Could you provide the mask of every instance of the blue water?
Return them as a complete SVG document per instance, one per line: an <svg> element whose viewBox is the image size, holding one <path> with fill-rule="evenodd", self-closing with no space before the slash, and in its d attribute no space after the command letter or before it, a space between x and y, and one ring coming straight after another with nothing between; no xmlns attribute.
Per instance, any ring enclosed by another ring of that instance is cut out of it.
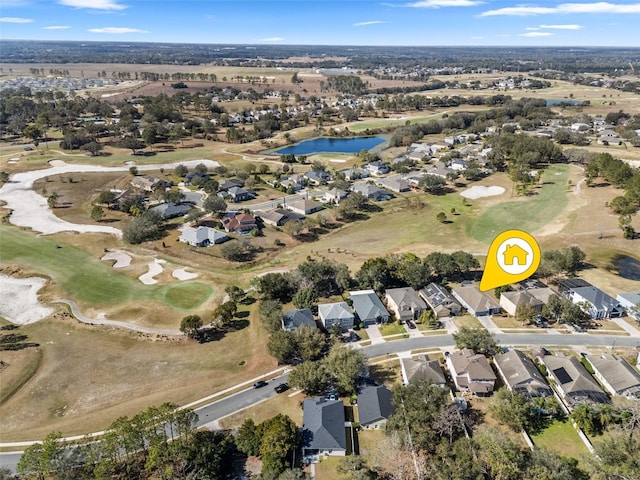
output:
<svg viewBox="0 0 640 480"><path fill-rule="evenodd" d="M561 104L568 105L576 106L582 104L582 101L578 100L558 99L548 99L550 100L546 100L546 106L550 106L563 105Z"/></svg>
<svg viewBox="0 0 640 480"><path fill-rule="evenodd" d="M275 153L282 154L304 155L324 152L331 153L358 153L363 150L370 150L386 141L381 137L363 137L341 138L334 138L322 137L317 139L306 140L297 144L282 148L275 151Z"/></svg>

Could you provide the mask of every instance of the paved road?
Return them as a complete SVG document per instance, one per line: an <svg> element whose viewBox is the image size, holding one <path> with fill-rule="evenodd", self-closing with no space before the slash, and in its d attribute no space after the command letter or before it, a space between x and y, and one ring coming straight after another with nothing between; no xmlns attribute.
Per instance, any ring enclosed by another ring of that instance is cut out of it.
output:
<svg viewBox="0 0 640 480"><path fill-rule="evenodd" d="M640 347L640 338L611 335L596 335L584 333L564 334L550 334L495 334L496 338L502 346L603 346ZM195 410L199 417L198 426L204 426L215 427L215 421L273 397L277 395L272 388L288 379L288 373L270 380L266 387L259 389L249 388ZM388 354L395 354L416 349L431 348L453 348L455 342L452 336L447 334L427 337L415 337L362 347L363 352L369 359ZM0 453L0 465L14 469L20 457L21 452Z"/></svg>

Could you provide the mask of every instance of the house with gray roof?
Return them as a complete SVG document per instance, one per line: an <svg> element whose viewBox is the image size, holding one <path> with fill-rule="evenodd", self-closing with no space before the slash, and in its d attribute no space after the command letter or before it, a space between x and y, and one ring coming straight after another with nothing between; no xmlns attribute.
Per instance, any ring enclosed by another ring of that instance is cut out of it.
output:
<svg viewBox="0 0 640 480"><path fill-rule="evenodd" d="M443 388L446 386L446 378L438 360L430 360L426 354L420 354L410 358L400 358L401 366L401 372L403 380L403 384L406 385L420 381L429 381Z"/></svg>
<svg viewBox="0 0 640 480"><path fill-rule="evenodd" d="M373 290L360 290L349 292L352 303L358 322L364 323L365 326L377 323L385 323L389 321L390 315L378 296Z"/></svg>
<svg viewBox="0 0 640 480"><path fill-rule="evenodd" d="M476 354L472 349L464 349L464 350L447 354L445 362L453 379L457 389L462 392L468 391L479 396L484 396L492 393L497 378L485 356L481 354Z"/></svg>
<svg viewBox="0 0 640 480"><path fill-rule="evenodd" d="M297 214L302 215L308 215L324 209L323 205L313 200L307 199L302 199L288 202L287 201L286 208Z"/></svg>
<svg viewBox="0 0 640 480"><path fill-rule="evenodd" d="M340 204L340 202L348 196L348 192L337 188L333 188L325 192L322 196L322 200L327 203L338 205Z"/></svg>
<svg viewBox="0 0 640 480"><path fill-rule="evenodd" d="M587 355L585 357L592 367L596 377L611 395L622 396L626 397L630 399L640 400L640 372L633 367L621 356L607 353L599 355Z"/></svg>
<svg viewBox="0 0 640 480"><path fill-rule="evenodd" d="M284 330L291 331L303 326L308 326L313 328L317 328L312 312L308 307L304 309L296 309L287 311L283 313L282 324Z"/></svg>
<svg viewBox="0 0 640 480"><path fill-rule="evenodd" d="M396 410L391 401L393 395L391 391L383 385L375 386L367 385L357 394L357 401L359 424L366 429L372 428L379 429Z"/></svg>
<svg viewBox="0 0 640 480"><path fill-rule="evenodd" d="M192 209L192 205L182 203L178 204L169 202L158 205L149 209L151 211L157 212L163 220L171 219L188 214L191 209Z"/></svg>
<svg viewBox="0 0 640 480"><path fill-rule="evenodd" d="M400 321L414 320L418 319L427 308L427 306L423 299L419 296L413 288L409 287L403 287L401 288L387 289L385 292L385 297L387 301L387 305Z"/></svg>
<svg viewBox="0 0 640 480"><path fill-rule="evenodd" d="M418 292L420 296L424 299L427 304L433 311L437 318L453 316L458 315L462 309L462 307L445 287L443 287L434 283L431 283Z"/></svg>
<svg viewBox="0 0 640 480"><path fill-rule="evenodd" d="M341 400L327 400L322 397L304 399L303 407L302 448L302 453L305 458L316 460L319 455L332 456L345 456L347 449L345 422L344 405Z"/></svg>
<svg viewBox="0 0 640 480"><path fill-rule="evenodd" d="M394 192L399 193L406 192L411 190L411 184L406 180L398 175L384 178L375 183L385 188Z"/></svg>
<svg viewBox="0 0 640 480"><path fill-rule="evenodd" d="M225 191L219 193L218 195L224 198L227 198L233 202L236 203L249 200L255 198L255 194L253 191L247 190L241 187L234 186L229 188Z"/></svg>
<svg viewBox="0 0 640 480"><path fill-rule="evenodd" d="M351 186L351 191L355 192L360 193L369 199L372 199L376 201L388 200L392 198L391 194L373 185L366 183L358 183Z"/></svg>
<svg viewBox="0 0 640 480"><path fill-rule="evenodd" d="M349 169L344 169L339 171L339 173L343 174L346 180L351 181L356 180L362 178L366 178L370 175L368 171L360 168L351 168Z"/></svg>
<svg viewBox="0 0 640 480"><path fill-rule="evenodd" d="M318 305L318 315L325 329L329 329L332 325L337 324L341 325L342 329L346 330L353 327L355 318L349 306L346 302L335 302L337 303L321 304Z"/></svg>
<svg viewBox="0 0 640 480"><path fill-rule="evenodd" d="M202 226L196 228L188 227L184 227L180 236L179 241L195 247L207 247L211 245L219 244L229 240L228 235L213 228Z"/></svg>
<svg viewBox="0 0 640 480"><path fill-rule="evenodd" d="M609 403L609 398L577 358L573 356L555 355L544 355L537 358L546 367L548 375L560 395L570 407L584 403L592 404L599 403Z"/></svg>
<svg viewBox="0 0 640 480"><path fill-rule="evenodd" d="M471 284L453 289L452 294L469 313L477 317L495 314L499 313L501 309L499 304L485 292L480 292L478 284Z"/></svg>
<svg viewBox="0 0 640 480"><path fill-rule="evenodd" d="M621 317L624 313L624 307L614 298L582 279L576 278L572 279L562 280L559 283L559 292L575 304L589 305L586 311L593 319L601 319Z"/></svg>
<svg viewBox="0 0 640 480"><path fill-rule="evenodd" d="M308 182L313 185L323 185L327 183L332 180L332 176L329 172L317 170L313 170L306 172L303 176Z"/></svg>
<svg viewBox="0 0 640 480"><path fill-rule="evenodd" d="M521 394L528 398L543 397L551 396L553 393L543 376L535 365L533 361L520 350L512 349L507 352L494 356L494 363L499 374L506 386L511 390Z"/></svg>
<svg viewBox="0 0 640 480"><path fill-rule="evenodd" d="M621 306L625 308L628 315L636 320L640 321L640 312L634 313L632 310L635 306L640 305L640 292L632 292L628 293L620 293L616 296L616 300L620 303Z"/></svg>
<svg viewBox="0 0 640 480"><path fill-rule="evenodd" d="M256 218L259 218L263 223L277 227L281 226L289 220L291 212L287 210L283 209L272 209L274 210L258 211L255 212Z"/></svg>

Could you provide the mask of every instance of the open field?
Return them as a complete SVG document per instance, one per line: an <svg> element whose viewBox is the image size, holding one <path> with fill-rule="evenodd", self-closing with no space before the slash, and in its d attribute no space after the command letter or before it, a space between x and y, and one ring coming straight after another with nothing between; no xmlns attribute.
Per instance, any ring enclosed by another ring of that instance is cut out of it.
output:
<svg viewBox="0 0 640 480"><path fill-rule="evenodd" d="M567 421L562 422L555 421L541 433L531 436L535 446L553 451L562 455L578 459L582 456L589 453L585 445L579 437L573 426Z"/></svg>
<svg viewBox="0 0 640 480"><path fill-rule="evenodd" d="M31 379L41 366L43 358L43 352L41 348L36 347L24 349L17 351L3 351L1 359L7 366L0 370L0 406L7 402L11 397L16 392Z"/></svg>

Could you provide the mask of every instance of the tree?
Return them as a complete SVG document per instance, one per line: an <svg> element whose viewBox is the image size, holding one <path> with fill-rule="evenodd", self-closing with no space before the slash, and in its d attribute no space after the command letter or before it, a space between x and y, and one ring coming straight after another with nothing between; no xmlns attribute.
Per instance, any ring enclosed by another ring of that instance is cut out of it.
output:
<svg viewBox="0 0 640 480"><path fill-rule="evenodd" d="M227 208L227 204L224 199L214 194L208 196L204 202L203 207L205 211L218 214L226 212Z"/></svg>
<svg viewBox="0 0 640 480"><path fill-rule="evenodd" d="M194 432L193 436L184 449L184 454L182 455L190 470L197 473L193 478L201 478L211 480L223 480L229 478L233 470L235 449L234 438L227 432L203 430Z"/></svg>
<svg viewBox="0 0 640 480"><path fill-rule="evenodd" d="M202 326L202 321L200 316L196 315L190 315L184 317L181 322L180 327L180 331L190 338L198 338L199 330Z"/></svg>
<svg viewBox="0 0 640 480"><path fill-rule="evenodd" d="M233 302L238 303L244 298L245 294L244 290L238 286L236 285L228 285L228 286L224 288L226 293Z"/></svg>
<svg viewBox="0 0 640 480"><path fill-rule="evenodd" d="M39 140L43 137L43 131L38 126L34 125L29 125L24 129L23 134L24 136L31 139L36 147L37 148L39 144Z"/></svg>
<svg viewBox="0 0 640 480"><path fill-rule="evenodd" d="M596 410L594 407L588 404L579 404L572 410L570 417L587 435L591 436L601 434L604 427Z"/></svg>
<svg viewBox="0 0 640 480"><path fill-rule="evenodd" d="M262 472L262 478L265 480L276 480L290 463L289 459L298 443L298 429L295 423L286 415L280 414L262 423L263 430L260 447L260 453L263 461Z"/></svg>
<svg viewBox="0 0 640 480"><path fill-rule="evenodd" d="M162 219L158 213L153 211L146 211L140 216L134 218L126 224L123 230L123 239L131 244L138 244L147 241L155 240L159 239L162 235L163 230L162 225Z"/></svg>
<svg viewBox="0 0 640 480"><path fill-rule="evenodd" d="M186 176L188 172L188 168L184 165L182 164L180 164L176 166L174 170L174 174L180 177L184 177Z"/></svg>
<svg viewBox="0 0 640 480"><path fill-rule="evenodd" d="M308 395L321 394L324 390L326 385L329 380L329 376L323 362L317 361L304 361L295 367L290 373L288 382L293 387L302 389Z"/></svg>
<svg viewBox="0 0 640 480"><path fill-rule="evenodd" d="M443 212L439 212L436 217L437 220L441 223L445 223L447 219L447 217L445 213Z"/></svg>
<svg viewBox="0 0 640 480"><path fill-rule="evenodd" d="M97 142L93 141L88 143L81 146L80 149L89 152L92 156L96 156L102 149L103 148L101 144Z"/></svg>
<svg viewBox="0 0 640 480"><path fill-rule="evenodd" d="M94 221L99 222L105 217L105 213L103 208L97 205L92 208L91 213L91 217Z"/></svg>
<svg viewBox="0 0 640 480"><path fill-rule="evenodd" d="M595 480L640 480L640 466L638 463L638 451L640 451L640 439L634 438L630 438L622 433L613 433L604 438L599 442L594 444L595 454L587 459L587 468L591 474L591 478Z"/></svg>
<svg viewBox="0 0 640 480"><path fill-rule="evenodd" d="M256 289L263 299L276 299L283 303L288 303L291 299L296 289L290 274L288 273L268 273L255 279Z"/></svg>
<svg viewBox="0 0 640 480"><path fill-rule="evenodd" d="M130 174L133 176L137 176L138 174L138 168L135 166L131 166L129 169Z"/></svg>
<svg viewBox="0 0 640 480"><path fill-rule="evenodd" d="M17 465L17 473L27 475L35 475L39 480L43 480L50 475L60 471L65 454L65 450L64 443L60 432L52 432L45 437L42 443L36 443L28 447L23 453Z"/></svg>
<svg viewBox="0 0 640 480"><path fill-rule="evenodd" d="M445 181L439 177L434 175L425 175L419 182L419 187L428 193L439 195L443 193L445 185Z"/></svg>
<svg viewBox="0 0 640 480"><path fill-rule="evenodd" d="M259 311L259 316L262 323L266 330L270 333L278 332L282 327L282 304L279 300L265 299L260 302Z"/></svg>
<svg viewBox="0 0 640 480"><path fill-rule="evenodd" d="M515 314L516 319L523 323L521 325L527 325L533 323L537 315L537 313L535 309L532 305L528 304L521 304L516 307L516 316Z"/></svg>
<svg viewBox="0 0 640 480"><path fill-rule="evenodd" d="M252 244L247 239L242 241L235 241L227 242L221 247L220 252L223 257L227 260L237 262L242 262L251 260L254 256L256 251Z"/></svg>
<svg viewBox="0 0 640 480"><path fill-rule="evenodd" d="M367 359L361 351L347 348L337 343L330 351L326 358L325 363L327 370L333 378L340 391L345 394L353 394L356 390L358 379L367 372Z"/></svg>
<svg viewBox="0 0 640 480"><path fill-rule="evenodd" d="M346 265L324 258L320 260L309 260L298 265L295 274L300 277L299 285L306 286L310 284L317 294L327 297L340 293L349 288L351 279L348 268Z"/></svg>
<svg viewBox="0 0 640 480"><path fill-rule="evenodd" d="M277 360L279 364L290 364L295 357L296 353L296 345L292 332L281 329L271 333L268 343L268 349L270 354Z"/></svg>
<svg viewBox="0 0 640 480"><path fill-rule="evenodd" d="M47 203L50 208L55 208L58 200L59 198L59 196L57 192L52 192L52 193L47 199Z"/></svg>
<svg viewBox="0 0 640 480"><path fill-rule="evenodd" d="M136 154L137 150L139 150L145 147L145 143L138 139L133 137L126 137L120 141L119 144L120 147L132 150L132 154Z"/></svg>
<svg viewBox="0 0 640 480"><path fill-rule="evenodd" d="M506 388L501 388L495 392L489 403L489 410L497 421L512 429L514 432L519 432L527 428L531 424L534 414L532 409L533 405L521 394L510 390Z"/></svg>
<svg viewBox="0 0 640 480"><path fill-rule="evenodd" d="M457 348L461 350L467 348L471 349L476 353L487 355L492 355L498 351L497 343L492 334L483 328L479 328L461 327L458 332L453 334L453 337L456 343Z"/></svg>
<svg viewBox="0 0 640 480"><path fill-rule="evenodd" d="M394 280L389 264L385 258L377 257L365 261L358 272L356 274L356 279L359 285L363 288L372 288L377 292L382 292L393 284Z"/></svg>
<svg viewBox="0 0 640 480"><path fill-rule="evenodd" d="M109 190L106 190L101 192L100 193L95 201L99 204L106 205L109 207L115 202L116 195L115 192L113 192Z"/></svg>
<svg viewBox="0 0 640 480"><path fill-rule="evenodd" d="M314 307L318 302L318 295L315 288L304 288L306 289L299 290L293 297L292 301L294 306L299 309L310 308Z"/></svg>
<svg viewBox="0 0 640 480"><path fill-rule="evenodd" d="M0 171L0 184L6 183L9 179L9 175L8 173L4 171Z"/></svg>
<svg viewBox="0 0 640 480"><path fill-rule="evenodd" d="M233 319L235 314L237 311L237 304L233 301L227 301L217 307L214 311L212 315L212 322L215 326L219 328L229 323Z"/></svg>
<svg viewBox="0 0 640 480"><path fill-rule="evenodd" d="M293 330L293 338L298 357L305 361L312 360L316 360L320 358L325 350L326 346L326 336L318 329L314 326L308 325L303 325Z"/></svg>

